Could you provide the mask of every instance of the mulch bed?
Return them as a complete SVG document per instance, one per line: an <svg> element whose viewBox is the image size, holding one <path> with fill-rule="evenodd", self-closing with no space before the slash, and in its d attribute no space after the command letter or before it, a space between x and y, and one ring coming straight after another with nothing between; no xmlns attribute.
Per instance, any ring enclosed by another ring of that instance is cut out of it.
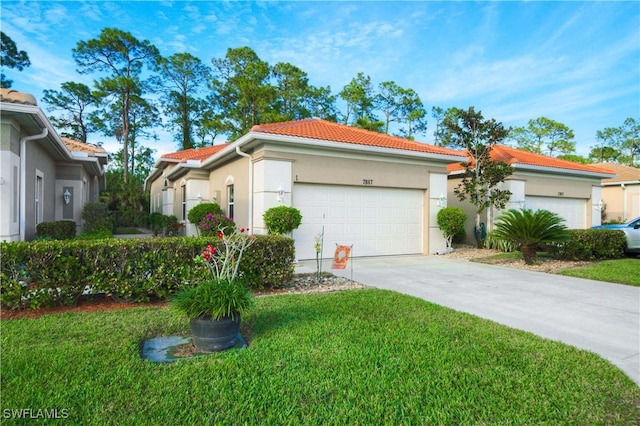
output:
<svg viewBox="0 0 640 426"><path fill-rule="evenodd" d="M45 315L72 312L85 312L104 311L118 309L124 309L148 306L156 306L160 307L167 306L169 302L161 301L143 303L123 302L104 295L91 295L93 296L82 297L75 306L59 306L42 308L35 310L30 309L18 310L12 310L4 308L0 309L0 320L27 318L37 318Z"/></svg>
<svg viewBox="0 0 640 426"><path fill-rule="evenodd" d="M169 305L167 301L154 301L146 303L136 303L113 299L105 295L91 295L81 297L75 306L59 306L34 310L28 309L20 310L0 309L0 320L27 318L37 318L45 315L72 312L90 312L151 306L162 307ZM320 282L316 281L315 274L296 274L291 286L277 289L267 289L254 293L256 297L271 295L284 294L329 292L360 288L366 287L364 285L342 278L327 274L322 277Z"/></svg>

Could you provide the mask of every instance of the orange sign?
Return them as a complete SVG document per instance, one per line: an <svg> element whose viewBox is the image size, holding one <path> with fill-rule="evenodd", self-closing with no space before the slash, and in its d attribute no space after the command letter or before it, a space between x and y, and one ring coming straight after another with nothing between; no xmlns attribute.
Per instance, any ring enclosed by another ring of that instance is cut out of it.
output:
<svg viewBox="0 0 640 426"><path fill-rule="evenodd" d="M340 245L336 247L336 249L332 265L332 269L345 269L349 258L351 247L349 246Z"/></svg>

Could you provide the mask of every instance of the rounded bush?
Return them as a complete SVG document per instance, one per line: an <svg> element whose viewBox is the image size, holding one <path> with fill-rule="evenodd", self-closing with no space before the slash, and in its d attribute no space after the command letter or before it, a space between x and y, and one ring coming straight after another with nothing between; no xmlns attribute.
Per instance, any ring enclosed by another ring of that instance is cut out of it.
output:
<svg viewBox="0 0 640 426"><path fill-rule="evenodd" d="M268 209L263 215L264 223L268 230L268 234L273 235L282 235L289 234L300 226L302 219L300 211L294 207L284 206L279 206Z"/></svg>
<svg viewBox="0 0 640 426"><path fill-rule="evenodd" d="M202 220L207 214L221 214L222 210L220 206L216 203L202 203L197 205L190 209L187 215L188 222L195 224L199 224Z"/></svg>

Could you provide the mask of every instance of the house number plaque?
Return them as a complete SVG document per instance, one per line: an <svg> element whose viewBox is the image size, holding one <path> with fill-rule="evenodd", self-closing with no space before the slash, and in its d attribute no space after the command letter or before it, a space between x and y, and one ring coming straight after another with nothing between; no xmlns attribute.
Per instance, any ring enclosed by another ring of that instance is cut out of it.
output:
<svg viewBox="0 0 640 426"><path fill-rule="evenodd" d="M363 179L362 181L363 185L373 185L373 179Z"/></svg>

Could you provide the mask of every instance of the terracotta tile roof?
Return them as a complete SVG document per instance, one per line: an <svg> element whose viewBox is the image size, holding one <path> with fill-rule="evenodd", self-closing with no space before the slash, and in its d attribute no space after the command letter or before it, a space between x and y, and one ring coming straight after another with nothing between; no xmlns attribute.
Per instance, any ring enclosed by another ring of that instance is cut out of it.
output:
<svg viewBox="0 0 640 426"><path fill-rule="evenodd" d="M603 179L602 182L605 183L626 182L633 181L640 183L640 168L633 167L612 163L597 163L591 165L596 167L610 170L618 175L616 176L618 177Z"/></svg>
<svg viewBox="0 0 640 426"><path fill-rule="evenodd" d="M305 119L294 121L257 125L252 127L251 132L257 132L312 139L378 147L453 156L462 156L462 152L392 136L332 122L320 119Z"/></svg>
<svg viewBox="0 0 640 426"><path fill-rule="evenodd" d="M84 143L64 137L61 137L61 139L66 146L70 151L76 151L85 153L90 154L106 154L107 152L101 147L91 144Z"/></svg>
<svg viewBox="0 0 640 426"><path fill-rule="evenodd" d="M207 147L189 149L162 155L161 159L173 160L177 160L181 162L185 162L189 160L197 160L201 161L206 159L218 152L230 144L227 143L223 144L215 145Z"/></svg>
<svg viewBox="0 0 640 426"><path fill-rule="evenodd" d="M16 90L4 88L0 88L0 101L4 102L22 104L28 105L37 106L37 102L34 96L30 94L16 91Z"/></svg>
<svg viewBox="0 0 640 426"><path fill-rule="evenodd" d="M515 166L519 165L535 166L587 173L614 174L614 172L604 168L582 164L530 152L509 147L502 145L495 145L490 153L493 160L500 160ZM450 164L447 168L448 172L460 171L465 169L462 164Z"/></svg>

